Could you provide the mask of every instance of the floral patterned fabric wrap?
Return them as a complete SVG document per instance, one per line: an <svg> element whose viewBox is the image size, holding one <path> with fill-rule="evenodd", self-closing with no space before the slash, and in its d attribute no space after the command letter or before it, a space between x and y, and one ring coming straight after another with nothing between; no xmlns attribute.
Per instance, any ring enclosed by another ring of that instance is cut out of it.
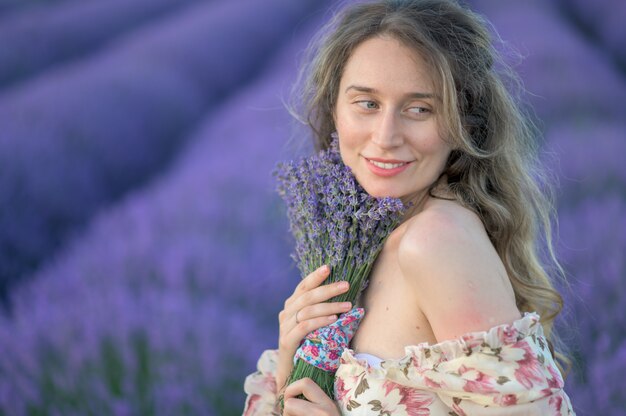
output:
<svg viewBox="0 0 626 416"><path fill-rule="evenodd" d="M328 372L335 372L339 366L339 359L344 351L348 346L360 322L364 316L364 308L352 308L354 309L340 315L338 320L327 326L318 329L308 334L294 356L294 366L299 358L314 366Z"/></svg>
<svg viewBox="0 0 626 416"><path fill-rule="evenodd" d="M498 325L487 331L469 333L453 340L449 340L433 345L425 343L405 347L405 356L398 359L383 360L378 367L372 367L364 360L356 359L353 350L345 349L335 380L335 397L344 415L367 415L386 411L391 415L574 415L569 398L563 390L564 382L551 354L537 313L532 312L510 324Z"/></svg>
<svg viewBox="0 0 626 416"><path fill-rule="evenodd" d="M347 348L343 351L335 377L335 401L343 415L432 415L436 416L543 415L557 416L575 415L570 400L563 388L563 380L549 349L537 314L532 312L509 324L498 325L486 331L468 333L458 338L431 345L424 343L405 347L405 357L383 360L379 366L372 366L364 359L356 358L353 350ZM243 388L248 395L243 415L268 415L275 411L276 394L271 379L278 350L266 350L258 363L259 371L248 376Z"/></svg>

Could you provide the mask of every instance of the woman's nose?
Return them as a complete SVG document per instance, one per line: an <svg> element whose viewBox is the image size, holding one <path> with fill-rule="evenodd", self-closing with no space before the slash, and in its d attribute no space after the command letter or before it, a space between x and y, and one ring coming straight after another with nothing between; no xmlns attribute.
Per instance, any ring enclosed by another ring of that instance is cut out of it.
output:
<svg viewBox="0 0 626 416"><path fill-rule="evenodd" d="M390 148L400 146L403 142L403 137L399 120L396 113L391 110L386 110L388 111L381 112L378 121L374 127L374 131L372 133L372 141L382 148Z"/></svg>

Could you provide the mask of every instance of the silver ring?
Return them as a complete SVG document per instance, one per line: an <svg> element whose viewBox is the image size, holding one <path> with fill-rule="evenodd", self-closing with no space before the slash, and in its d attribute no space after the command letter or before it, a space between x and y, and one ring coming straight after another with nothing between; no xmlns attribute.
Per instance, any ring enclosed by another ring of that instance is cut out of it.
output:
<svg viewBox="0 0 626 416"><path fill-rule="evenodd" d="M295 315L296 324L299 324L300 322L298 319L298 313L301 311L299 310L298 310Z"/></svg>

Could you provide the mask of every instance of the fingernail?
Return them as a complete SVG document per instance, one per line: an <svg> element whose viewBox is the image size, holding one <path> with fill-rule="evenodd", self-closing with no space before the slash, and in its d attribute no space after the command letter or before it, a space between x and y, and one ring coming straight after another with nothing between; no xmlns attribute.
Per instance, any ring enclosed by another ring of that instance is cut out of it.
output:
<svg viewBox="0 0 626 416"><path fill-rule="evenodd" d="M331 315L333 316L329 316L328 318L329 322L330 320L331 322L336 320L337 318L337 316L335 315Z"/></svg>
<svg viewBox="0 0 626 416"><path fill-rule="evenodd" d="M347 302L345 303L341 303L341 307L344 309L348 309L352 306L351 303Z"/></svg>
<svg viewBox="0 0 626 416"><path fill-rule="evenodd" d="M345 289L349 287L349 286L348 282L344 281L340 283L339 286L340 289Z"/></svg>

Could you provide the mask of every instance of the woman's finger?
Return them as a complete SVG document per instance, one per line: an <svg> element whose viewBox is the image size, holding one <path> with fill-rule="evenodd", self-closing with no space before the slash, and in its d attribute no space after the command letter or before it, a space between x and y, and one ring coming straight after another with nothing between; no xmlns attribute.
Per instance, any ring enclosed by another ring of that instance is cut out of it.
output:
<svg viewBox="0 0 626 416"><path fill-rule="evenodd" d="M300 345L302 341L308 334L316 329L329 325L338 319L338 315L333 315L331 316L324 316L303 321L296 325L295 322L293 327L280 338L279 345L282 340L282 347L295 354L295 352Z"/></svg>
<svg viewBox="0 0 626 416"><path fill-rule="evenodd" d="M320 286L329 275L330 273L330 267L327 265L323 265L305 277L299 282L291 296L286 299L284 305L285 310L289 309L290 305L296 300L304 293L318 286Z"/></svg>
<svg viewBox="0 0 626 416"><path fill-rule="evenodd" d="M306 416L315 415L340 416L340 413L334 401L310 378L303 378L293 383L286 388L284 396L284 416ZM297 395L302 395L308 400L296 399Z"/></svg>
<svg viewBox="0 0 626 416"><path fill-rule="evenodd" d="M322 414L321 412L317 412L319 405L313 404L306 400L299 399L293 398L288 399L290 400L284 402L283 416L310 416L313 414Z"/></svg>
<svg viewBox="0 0 626 416"><path fill-rule="evenodd" d="M294 292L294 297L295 297L322 284L323 281L329 276L330 272L330 267L327 265L323 265L317 269L313 272L308 275L303 279L300 282L297 286Z"/></svg>
<svg viewBox="0 0 626 416"><path fill-rule="evenodd" d="M320 387L310 378L302 378L289 385L285 390L284 397L285 403L291 398L295 399L297 396L302 395L311 403L322 405L327 404L332 401Z"/></svg>
<svg viewBox="0 0 626 416"><path fill-rule="evenodd" d="M335 309L342 306L337 302L329 302L328 299L342 294L349 290L349 282L341 282L336 282L320 287L314 289L302 294L290 305L289 310L293 315L295 323L295 315L298 314L298 320L300 321L327 314L328 308Z"/></svg>

